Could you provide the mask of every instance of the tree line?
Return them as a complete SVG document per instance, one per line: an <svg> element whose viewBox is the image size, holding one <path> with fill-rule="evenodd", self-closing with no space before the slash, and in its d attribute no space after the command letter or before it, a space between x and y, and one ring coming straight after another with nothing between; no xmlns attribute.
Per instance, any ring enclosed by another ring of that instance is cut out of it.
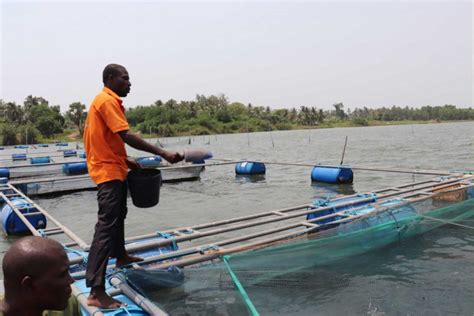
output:
<svg viewBox="0 0 474 316"><path fill-rule="evenodd" d="M64 133L65 129L77 129L79 134L82 135L84 123L87 113L85 112L86 106L78 101L69 105L69 109L66 113L62 114L59 105L49 105L48 101L42 97L35 97L30 95L25 98L23 104L17 104L14 102L6 102L0 99L0 145L32 144L54 140L54 135L60 134Z"/></svg>
<svg viewBox="0 0 474 316"><path fill-rule="evenodd" d="M313 106L306 106L278 109L237 102L230 102L225 95L197 95L194 100L177 102L174 98L164 102L159 100L150 105L135 107L125 112L131 128L142 133L160 136L194 135L280 130L323 127L379 125L385 122L414 121L445 121L474 120L474 108L458 108L454 105L434 106L423 106L419 108L394 106L390 107L372 108L363 107L352 109L346 109L343 103L335 103L329 111ZM60 113L60 105L49 105L48 101L42 97L36 97L29 95L22 104L0 100L0 145L12 145L20 143L34 143L54 140L57 135L75 131L78 136L82 135L85 119L87 115L86 106L79 102L72 103L64 114Z"/></svg>

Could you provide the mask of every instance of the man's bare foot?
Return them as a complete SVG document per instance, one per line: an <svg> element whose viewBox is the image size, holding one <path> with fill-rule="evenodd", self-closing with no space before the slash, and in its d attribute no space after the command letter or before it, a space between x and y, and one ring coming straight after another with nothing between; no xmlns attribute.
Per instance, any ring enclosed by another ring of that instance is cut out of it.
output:
<svg viewBox="0 0 474 316"><path fill-rule="evenodd" d="M132 256L126 253L123 257L119 258L117 258L116 263L116 267L120 267L131 264L137 262L143 261L144 259L140 257L138 257Z"/></svg>
<svg viewBox="0 0 474 316"><path fill-rule="evenodd" d="M89 306L93 306L105 309L116 309L126 305L126 304L114 299L107 294L104 288L100 287L93 287L91 290L90 294L87 299L87 303Z"/></svg>

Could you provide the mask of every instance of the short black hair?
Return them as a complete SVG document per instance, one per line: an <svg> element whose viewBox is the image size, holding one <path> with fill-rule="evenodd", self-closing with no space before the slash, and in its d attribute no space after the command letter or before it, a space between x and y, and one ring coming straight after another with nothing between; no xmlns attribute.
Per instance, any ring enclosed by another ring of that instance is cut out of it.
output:
<svg viewBox="0 0 474 316"><path fill-rule="evenodd" d="M118 75L119 74L119 70L125 69L125 67L121 65L117 64L109 64L104 68L103 73L103 81L104 85L105 85L110 75L113 77Z"/></svg>

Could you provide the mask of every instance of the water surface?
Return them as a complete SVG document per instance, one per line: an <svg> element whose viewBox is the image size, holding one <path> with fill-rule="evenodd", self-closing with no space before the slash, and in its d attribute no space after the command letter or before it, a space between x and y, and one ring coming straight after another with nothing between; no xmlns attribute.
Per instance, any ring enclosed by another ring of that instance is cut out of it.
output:
<svg viewBox="0 0 474 316"><path fill-rule="evenodd" d="M474 231L448 225L413 239L361 256L350 258L333 266L315 268L305 280L294 281L268 296L268 304L261 310L263 314L328 315L352 314L357 315L471 315L474 311ZM339 164L345 136L349 137L344 162L356 166L437 169L474 169L473 139L474 122L441 124L327 129L192 137L192 146L209 148L217 158L266 160L266 161ZM252 180L235 176L233 164L216 167L207 167L199 181L173 184L166 184L162 187L159 206L147 209L137 209L129 202L129 213L126 223L126 235L131 236L177 227L196 224L307 203L318 197L326 197L342 193L362 192L430 178L418 175L355 171L354 185L350 186L312 185L310 179L311 167L267 165L267 173L264 177ZM86 191L50 198L34 198L39 204L81 237L90 243L96 218L96 191ZM246 309L236 296L231 282L226 281L195 296L174 302L169 298L166 304L172 314L246 314ZM3 254L12 239L4 237L0 239L0 249ZM272 309L274 299L285 302L286 309ZM167 139L166 143L180 142L180 138ZM129 149L130 155L144 155Z"/></svg>

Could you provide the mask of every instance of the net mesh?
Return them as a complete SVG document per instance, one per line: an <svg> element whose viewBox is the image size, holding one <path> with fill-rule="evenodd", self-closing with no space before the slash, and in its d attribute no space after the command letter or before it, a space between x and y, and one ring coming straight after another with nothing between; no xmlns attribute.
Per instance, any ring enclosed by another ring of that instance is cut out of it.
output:
<svg viewBox="0 0 474 316"><path fill-rule="evenodd" d="M352 281L344 276L351 262L347 258L352 257L361 262L373 250L396 244L402 244L414 236L425 233L445 224L461 225L474 217L474 197L472 190L453 193L449 192L417 203L391 203L354 221L340 225L328 224L320 231L261 248L225 256L221 260L196 267L186 268L177 283L168 282L168 286L160 286L163 276L151 271L127 272L127 279L136 289L172 314L218 315L265 314L277 315L293 313L300 309L305 310L305 305L312 304L311 296L317 294L333 301L331 294ZM306 310L313 310L315 306L306 306ZM327 269L338 265L338 269ZM324 293L318 293L320 287Z"/></svg>
<svg viewBox="0 0 474 316"><path fill-rule="evenodd" d="M474 198L462 202L447 206L445 201L441 200L425 201L415 204L381 210L377 215L339 226L287 244L263 249L230 255L225 258L230 273L234 275L234 281L237 289L245 300L254 316L261 307L265 307L267 312L284 310L290 297L295 298L294 290L307 287L314 288L317 284L316 280L321 279L321 274L318 268L335 263L340 263L345 258L362 254L372 250L405 240L419 234L427 232L448 222L455 223L474 217ZM270 294L269 290L277 289L279 300L269 302ZM440 203L445 205L439 209ZM329 287L326 281L325 288Z"/></svg>

